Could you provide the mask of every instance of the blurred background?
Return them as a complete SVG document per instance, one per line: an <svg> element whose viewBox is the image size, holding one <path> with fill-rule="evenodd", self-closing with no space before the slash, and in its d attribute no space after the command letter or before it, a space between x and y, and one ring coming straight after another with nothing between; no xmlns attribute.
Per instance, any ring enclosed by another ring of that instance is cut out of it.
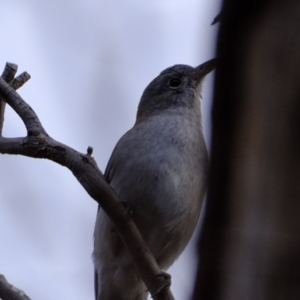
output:
<svg viewBox="0 0 300 300"><path fill-rule="evenodd" d="M133 125L139 99L146 85L165 68L177 64L198 65L215 56L215 43L218 26L209 25L220 10L220 1L199 0L105 1L77 1L2 0L0 36L2 43L0 50L0 62L4 68L6 61L18 64L20 72L26 71L33 77L19 92L36 112L48 133L57 140L85 153L88 146L94 147L94 157L103 171L116 142ZM94 224L98 205L86 193L68 169L49 161L16 156L0 155L0 237L1 243L0 270L14 286L24 290L32 299L94 299L92 254ZM197 265L192 242L180 258L169 271L172 276L172 290L177 300L186 300L191 293ZM204 82L202 107L205 134L208 144L210 133L210 108L213 75L209 75ZM7 107L4 133L5 137L22 136L26 134L24 126L11 109Z"/></svg>

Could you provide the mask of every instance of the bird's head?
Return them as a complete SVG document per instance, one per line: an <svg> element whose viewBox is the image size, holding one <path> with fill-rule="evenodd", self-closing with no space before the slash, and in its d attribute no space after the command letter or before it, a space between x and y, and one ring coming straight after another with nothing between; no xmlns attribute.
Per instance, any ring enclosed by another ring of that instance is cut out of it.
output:
<svg viewBox="0 0 300 300"><path fill-rule="evenodd" d="M178 65L168 68L163 71L154 79L150 83L143 92L138 108L137 119L144 118L161 113L165 110L173 109L179 107L193 108L198 101L201 95L201 84L205 76L215 68L216 60L212 59L194 68L187 65Z"/></svg>

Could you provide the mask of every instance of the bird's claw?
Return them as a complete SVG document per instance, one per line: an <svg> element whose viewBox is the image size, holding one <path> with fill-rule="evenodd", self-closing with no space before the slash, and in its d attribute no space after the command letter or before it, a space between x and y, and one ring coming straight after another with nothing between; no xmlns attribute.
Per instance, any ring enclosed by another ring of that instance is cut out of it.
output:
<svg viewBox="0 0 300 300"><path fill-rule="evenodd" d="M150 296L153 298L160 293L165 290L169 289L171 285L171 275L163 271L161 271L161 273L155 276L156 278L159 277L163 277L163 281L160 281L156 288L156 291Z"/></svg>

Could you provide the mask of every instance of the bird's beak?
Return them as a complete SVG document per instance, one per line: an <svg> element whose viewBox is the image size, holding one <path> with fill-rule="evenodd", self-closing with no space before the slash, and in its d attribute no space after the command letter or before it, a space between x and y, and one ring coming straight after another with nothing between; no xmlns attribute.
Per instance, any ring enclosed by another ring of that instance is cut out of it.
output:
<svg viewBox="0 0 300 300"><path fill-rule="evenodd" d="M198 80L200 80L202 79L216 67L216 63L217 61L216 59L212 59L202 64L195 68L196 72L196 76Z"/></svg>

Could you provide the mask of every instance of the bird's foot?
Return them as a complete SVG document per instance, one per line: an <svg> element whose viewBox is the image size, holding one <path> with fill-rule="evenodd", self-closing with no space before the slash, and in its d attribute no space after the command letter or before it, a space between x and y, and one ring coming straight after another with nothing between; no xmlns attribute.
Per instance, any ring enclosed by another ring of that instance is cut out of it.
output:
<svg viewBox="0 0 300 300"><path fill-rule="evenodd" d="M161 273L155 276L155 283L156 287L155 291L151 294L152 299L153 298L160 293L165 290L169 289L171 285L171 275L163 271L161 271Z"/></svg>

